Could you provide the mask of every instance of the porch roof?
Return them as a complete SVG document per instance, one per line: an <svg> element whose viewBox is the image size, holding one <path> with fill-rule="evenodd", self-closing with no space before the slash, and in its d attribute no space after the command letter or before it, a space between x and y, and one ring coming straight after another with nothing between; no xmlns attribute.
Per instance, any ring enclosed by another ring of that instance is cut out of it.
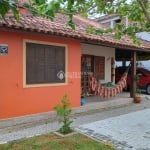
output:
<svg viewBox="0 0 150 150"><path fill-rule="evenodd" d="M74 16L76 26L77 26L75 30L73 30L69 27L66 26L66 21L60 17L57 18L53 21L50 20L46 18L34 16L32 15L21 15L20 18L19 22L16 21L13 16L9 15L4 19L0 19L0 29L8 30L23 31L36 33L40 33L48 35L59 36L66 38L70 38L80 40L81 42L94 44L108 46L108 47L121 48L130 50L149 51L150 51L150 42L145 41L141 39L141 45L139 46L135 44L133 44L129 37L125 36L120 40L115 39L110 35L104 35L98 36L100 35L87 34L85 30L87 26L93 26L97 28L103 28L102 26L95 22L84 19L79 16Z"/></svg>

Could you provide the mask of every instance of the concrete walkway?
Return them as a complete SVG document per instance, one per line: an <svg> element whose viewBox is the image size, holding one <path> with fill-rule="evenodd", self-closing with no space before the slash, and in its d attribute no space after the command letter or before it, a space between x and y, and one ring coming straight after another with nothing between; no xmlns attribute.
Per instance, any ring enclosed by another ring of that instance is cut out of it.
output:
<svg viewBox="0 0 150 150"><path fill-rule="evenodd" d="M46 113L35 115L22 117L5 120L0 120L0 143L4 143L15 140L28 137L32 137L32 136L51 132L57 130L59 127L58 123L56 120L56 114L53 112L48 112L50 113ZM140 110L144 110L145 109L150 108L150 98L147 96L143 96L143 100L141 104L134 104L132 99L118 99L110 101L100 102L95 103L88 105L83 106L79 108L73 109L72 119L74 120L73 127L75 128L81 125L109 118L126 114Z"/></svg>
<svg viewBox="0 0 150 150"><path fill-rule="evenodd" d="M150 150L150 109L146 109L144 110L138 111L123 115L95 122L84 125L79 126L77 129L79 131L93 138L103 142L107 141L113 145L115 145L116 148L122 150Z"/></svg>

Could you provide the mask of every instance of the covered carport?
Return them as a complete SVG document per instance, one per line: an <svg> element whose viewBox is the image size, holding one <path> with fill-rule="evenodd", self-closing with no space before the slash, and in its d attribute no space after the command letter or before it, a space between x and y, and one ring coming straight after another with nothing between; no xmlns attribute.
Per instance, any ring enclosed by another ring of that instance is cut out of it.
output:
<svg viewBox="0 0 150 150"><path fill-rule="evenodd" d="M131 62L131 79L130 94L131 97L135 97L136 91L136 81L135 79L136 75L137 61L143 61L150 60L150 50L142 48L143 49L136 48L138 49L130 49L116 48L116 62L120 61L122 62L122 66L126 66L127 65L127 61ZM150 45L150 43L145 41L142 41L142 45L144 42L144 45Z"/></svg>

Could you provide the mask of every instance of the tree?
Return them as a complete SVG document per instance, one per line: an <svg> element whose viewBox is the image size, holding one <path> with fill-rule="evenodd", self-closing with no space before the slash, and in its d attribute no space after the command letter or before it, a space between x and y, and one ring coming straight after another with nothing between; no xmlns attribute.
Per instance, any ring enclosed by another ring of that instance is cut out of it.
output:
<svg viewBox="0 0 150 150"><path fill-rule="evenodd" d="M116 38L121 38L122 34L126 34L132 37L135 41L136 43L135 33L145 31L150 31L150 1L148 0L48 0L50 1L42 0L30 0L28 4L29 5L24 6L27 7L34 14L45 16L53 20L55 16L56 13L59 12L63 13L69 17L68 25L72 27L73 28L75 28L72 18L74 14L79 14L85 17L89 15L100 14L118 14L121 18L125 16L127 16L129 20L131 23L127 28L122 24L120 23L115 26L114 30ZM9 1L10 0L0 0L0 13L4 19L7 10L12 10L16 17L18 12L17 12L14 6L16 5L12 5L12 1L14 2L14 0ZM109 30L100 31L96 29L91 31L93 32L94 30L95 34L98 34L107 33Z"/></svg>
<svg viewBox="0 0 150 150"><path fill-rule="evenodd" d="M17 9L15 8L17 8L16 5L17 2L14 0L0 0L0 14L2 18L6 18L5 17L8 11L9 13L9 11L13 12L14 16L16 19L17 21L19 18L19 13Z"/></svg>

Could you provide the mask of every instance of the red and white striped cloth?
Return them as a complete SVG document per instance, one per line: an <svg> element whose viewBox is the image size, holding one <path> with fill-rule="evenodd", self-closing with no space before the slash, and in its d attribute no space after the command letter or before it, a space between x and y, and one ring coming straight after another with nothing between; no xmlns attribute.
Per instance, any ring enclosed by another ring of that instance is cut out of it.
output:
<svg viewBox="0 0 150 150"><path fill-rule="evenodd" d="M103 84L97 82L96 78L94 76L90 76L89 78L89 82L90 90L96 94L94 95L98 95L102 97L109 98L114 97L118 94L121 93L126 86L127 84L127 73L126 71L118 82L117 84L112 87L106 87L102 85Z"/></svg>

